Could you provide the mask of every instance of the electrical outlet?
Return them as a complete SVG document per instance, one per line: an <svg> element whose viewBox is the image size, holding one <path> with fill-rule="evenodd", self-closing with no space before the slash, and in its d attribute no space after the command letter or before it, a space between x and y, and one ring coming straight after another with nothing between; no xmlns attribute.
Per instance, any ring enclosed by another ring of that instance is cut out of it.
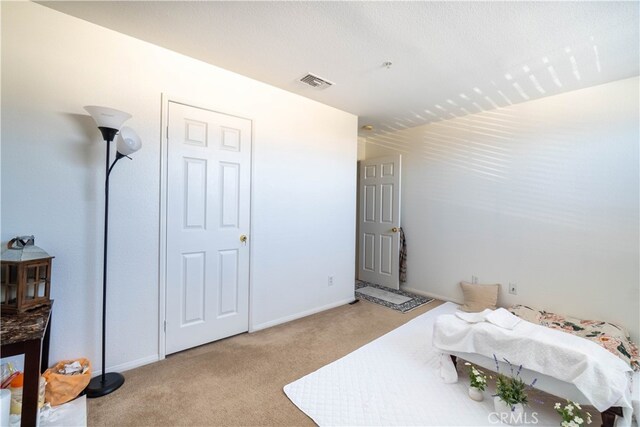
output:
<svg viewBox="0 0 640 427"><path fill-rule="evenodd" d="M471 283L473 284L477 284L478 282L478 277L476 276L472 276L472 280Z"/></svg>
<svg viewBox="0 0 640 427"><path fill-rule="evenodd" d="M515 295L517 295L517 283L513 282L512 284L510 281L509 286L509 293Z"/></svg>
<svg viewBox="0 0 640 427"><path fill-rule="evenodd" d="M328 286L333 286L334 282L334 277L332 276L328 276Z"/></svg>

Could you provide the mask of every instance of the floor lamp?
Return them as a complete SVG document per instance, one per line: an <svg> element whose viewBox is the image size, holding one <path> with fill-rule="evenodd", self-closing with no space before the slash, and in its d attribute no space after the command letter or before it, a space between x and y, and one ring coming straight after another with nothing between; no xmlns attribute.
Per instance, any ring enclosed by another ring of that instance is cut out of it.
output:
<svg viewBox="0 0 640 427"><path fill-rule="evenodd" d="M83 107L94 119L106 144L105 206L104 223L103 281L102 286L102 374L92 379L85 390L87 397L92 398L104 396L118 389L124 382L124 377L119 373L106 373L105 354L106 306L107 286L107 259L109 196L109 176L116 163L121 159L141 149L141 141L134 131L127 127L121 128L124 122L130 118L130 114L117 110L105 107L91 106ZM116 155L114 161L110 165L110 144L117 137Z"/></svg>

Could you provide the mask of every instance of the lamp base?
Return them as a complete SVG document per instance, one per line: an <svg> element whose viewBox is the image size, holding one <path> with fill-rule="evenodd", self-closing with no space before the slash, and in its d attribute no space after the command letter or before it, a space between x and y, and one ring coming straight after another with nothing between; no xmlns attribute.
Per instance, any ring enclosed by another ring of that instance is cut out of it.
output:
<svg viewBox="0 0 640 427"><path fill-rule="evenodd" d="M102 375L93 378L85 389L86 395L89 398L95 398L107 395L115 391L124 384L125 379L121 373L106 373L104 383L102 380Z"/></svg>

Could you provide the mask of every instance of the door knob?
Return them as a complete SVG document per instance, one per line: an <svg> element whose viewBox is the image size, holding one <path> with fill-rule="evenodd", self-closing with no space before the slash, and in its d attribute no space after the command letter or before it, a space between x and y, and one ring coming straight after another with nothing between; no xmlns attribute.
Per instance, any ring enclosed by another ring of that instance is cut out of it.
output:
<svg viewBox="0 0 640 427"><path fill-rule="evenodd" d="M393 227L391 230L392 232L396 232L396 233L400 231L401 230L397 227Z"/></svg>
<svg viewBox="0 0 640 427"><path fill-rule="evenodd" d="M243 234L243 235L240 236L240 240L242 243L246 243L247 239L247 236Z"/></svg>

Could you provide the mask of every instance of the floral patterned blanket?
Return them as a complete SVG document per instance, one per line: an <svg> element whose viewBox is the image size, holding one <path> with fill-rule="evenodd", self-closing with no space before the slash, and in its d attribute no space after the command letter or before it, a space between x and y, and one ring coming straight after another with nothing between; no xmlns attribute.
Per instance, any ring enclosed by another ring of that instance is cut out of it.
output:
<svg viewBox="0 0 640 427"><path fill-rule="evenodd" d="M600 345L629 364L634 371L640 371L640 358L638 348L630 339L629 333L623 328L617 325L602 321L588 320L584 320L560 315L532 308L522 305L516 305L508 309L511 313L527 321L554 329L561 330L590 340Z"/></svg>

